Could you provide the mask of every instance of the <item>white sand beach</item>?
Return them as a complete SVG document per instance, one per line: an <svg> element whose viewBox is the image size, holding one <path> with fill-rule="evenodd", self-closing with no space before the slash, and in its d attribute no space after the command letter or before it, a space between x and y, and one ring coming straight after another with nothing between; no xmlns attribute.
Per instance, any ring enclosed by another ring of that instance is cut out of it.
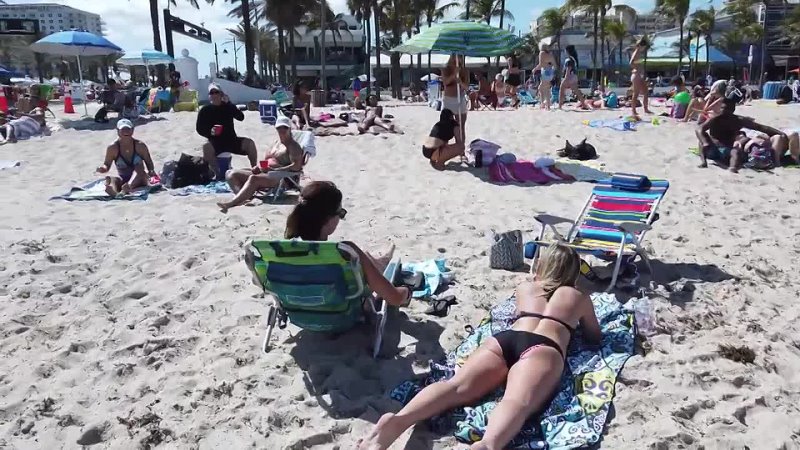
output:
<svg viewBox="0 0 800 450"><path fill-rule="evenodd" d="M0 447L12 449L123 448L214 449L352 449L382 413L400 409L386 394L400 382L427 371L429 362L455 347L466 334L465 325L478 323L491 305L507 297L527 273L490 270L488 232L521 229L530 240L539 229L532 217L541 212L575 218L593 187L584 182L544 185L491 184L484 173L460 165L437 173L421 155L421 143L439 114L426 106L386 106L404 135L317 137L318 155L306 166L309 179L334 181L343 190L348 215L332 238L353 241L365 249L382 248L392 241L404 261L420 261L444 255L457 277L450 290L459 300L445 319L423 314L428 305L417 301L391 318L383 358L372 360L367 329L334 338L307 333L291 326L275 333L270 354L260 352L268 306L242 259L244 244L254 236L281 238L291 202L238 207L222 215L215 204L222 196L175 196L160 191L145 201L73 202L47 200L75 185L94 180L106 146L115 139L113 124L83 130L68 122L49 137L0 146L0 160L22 160L21 166L0 171L0 358ZM699 159L686 150L696 145L693 126L666 121L627 132L586 127L581 120L618 117L622 112L548 112L531 109L470 112L466 138L487 138L520 157L553 156L565 143L589 138L606 169L668 179L672 185L660 209L661 217L645 240L655 271L658 333L626 365L617 384L614 411L599 447L611 449L800 449L800 290L797 280L800 257L800 168L734 174L716 167L697 169ZM204 140L194 132L196 113L169 113L136 127L135 137L147 143L159 170L164 161L198 149ZM777 128L800 127L800 108L759 103L736 110ZM422 425L406 433L392 448L413 450L463 448L452 436L430 433ZM255 140L261 153L277 136L250 111L236 131ZM717 354L720 344L746 345L755 352L755 364L736 363ZM246 166L245 157L234 157L233 166Z"/></svg>

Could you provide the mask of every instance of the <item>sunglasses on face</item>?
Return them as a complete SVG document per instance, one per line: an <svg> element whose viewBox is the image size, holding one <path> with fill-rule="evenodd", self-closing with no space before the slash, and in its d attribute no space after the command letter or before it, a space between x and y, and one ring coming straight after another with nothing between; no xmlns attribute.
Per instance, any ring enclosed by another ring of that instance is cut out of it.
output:
<svg viewBox="0 0 800 450"><path fill-rule="evenodd" d="M221 92L217 90L213 90L209 92L209 95L217 95L221 94Z"/></svg>
<svg viewBox="0 0 800 450"><path fill-rule="evenodd" d="M337 211L336 214L340 219L344 220L347 214L347 210L343 208L340 207Z"/></svg>

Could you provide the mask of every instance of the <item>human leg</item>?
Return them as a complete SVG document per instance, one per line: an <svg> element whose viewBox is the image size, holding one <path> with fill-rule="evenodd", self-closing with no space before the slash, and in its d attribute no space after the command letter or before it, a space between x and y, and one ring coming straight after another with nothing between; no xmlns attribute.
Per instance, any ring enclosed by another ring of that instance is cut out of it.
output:
<svg viewBox="0 0 800 450"><path fill-rule="evenodd" d="M267 174L251 174L234 198L228 202L218 202L217 204L224 213L229 209L240 205L250 200L257 191L278 186L279 180L270 178Z"/></svg>
<svg viewBox="0 0 800 450"><path fill-rule="evenodd" d="M367 439L361 442L359 448L363 450L384 450L408 428L420 421L438 414L457 406L473 403L500 385L505 379L508 373L499 345L495 339L490 339L471 355L451 379L429 385L419 393L403 408L396 414L386 414L380 419Z"/></svg>
<svg viewBox="0 0 800 450"><path fill-rule="evenodd" d="M643 109L646 114L652 114L652 111L649 110L649 90L644 80L640 79L639 81L640 85L640 89L639 89L642 93L643 99L642 103Z"/></svg>
<svg viewBox="0 0 800 450"><path fill-rule="evenodd" d="M559 109L562 109L565 99L565 94L566 90L568 87L568 83L565 78L560 82L558 101L559 105Z"/></svg>
<svg viewBox="0 0 800 450"><path fill-rule="evenodd" d="M105 177L105 191L110 197L115 197L119 194L121 185L122 185L122 180L118 177L110 176Z"/></svg>
<svg viewBox="0 0 800 450"><path fill-rule="evenodd" d="M445 164L450 160L459 156L464 156L465 152L465 146L461 143L458 142L446 145L435 151L431 158L431 165L438 170L444 170Z"/></svg>
<svg viewBox="0 0 800 450"><path fill-rule="evenodd" d="M258 164L257 150L255 142L251 138L239 138L241 151L247 156L251 167L256 167Z"/></svg>
<svg viewBox="0 0 800 450"><path fill-rule="evenodd" d="M239 170L229 170L226 174L226 180L231 189L234 193L238 193L246 182L248 178L252 173L252 170L241 169Z"/></svg>
<svg viewBox="0 0 800 450"><path fill-rule="evenodd" d="M787 134L788 138L788 150L792 159L795 163L800 164L800 134L797 132L791 132Z"/></svg>
<svg viewBox="0 0 800 450"><path fill-rule="evenodd" d="M203 154L203 158L210 168L214 174L216 179L220 179L219 167L217 163L217 154L211 142L206 142L202 148Z"/></svg>
<svg viewBox="0 0 800 450"><path fill-rule="evenodd" d="M541 413L548 405L558 385L564 365L564 361L559 351L550 347L542 346L532 348L509 370L505 393L502 399L490 414L486 430L478 448L489 450L502 450L516 436L530 416L535 413Z"/></svg>

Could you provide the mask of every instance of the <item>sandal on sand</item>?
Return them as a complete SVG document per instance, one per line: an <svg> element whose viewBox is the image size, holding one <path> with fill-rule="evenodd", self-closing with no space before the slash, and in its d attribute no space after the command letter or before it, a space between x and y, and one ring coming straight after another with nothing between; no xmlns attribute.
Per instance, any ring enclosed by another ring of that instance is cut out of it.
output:
<svg viewBox="0 0 800 450"><path fill-rule="evenodd" d="M443 317L447 316L450 306L457 304L456 297L453 295L449 295L439 298L432 297L430 301L431 305L425 312L426 314L433 315L439 317Z"/></svg>

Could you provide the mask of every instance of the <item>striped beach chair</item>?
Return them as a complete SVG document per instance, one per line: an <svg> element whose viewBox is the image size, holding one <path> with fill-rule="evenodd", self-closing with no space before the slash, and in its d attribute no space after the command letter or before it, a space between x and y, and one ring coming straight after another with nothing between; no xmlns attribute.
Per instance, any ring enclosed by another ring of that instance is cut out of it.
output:
<svg viewBox="0 0 800 450"><path fill-rule="evenodd" d="M610 283L605 291L609 291L615 286L623 259L630 263L639 255L652 275L652 268L641 244L647 231L651 229L651 225L658 218L657 209L669 186L669 182L665 180L651 180L642 175L615 174L612 178L598 182L594 188L588 200L575 221L549 215L539 215L534 218L542 227L536 242L536 248L531 266L531 274L536 264L540 249L553 241L545 241L545 232L547 227L551 228L557 240L569 245L582 254L589 254L600 259L615 261ZM555 226L563 223L570 223L571 227L565 238L558 232Z"/></svg>

